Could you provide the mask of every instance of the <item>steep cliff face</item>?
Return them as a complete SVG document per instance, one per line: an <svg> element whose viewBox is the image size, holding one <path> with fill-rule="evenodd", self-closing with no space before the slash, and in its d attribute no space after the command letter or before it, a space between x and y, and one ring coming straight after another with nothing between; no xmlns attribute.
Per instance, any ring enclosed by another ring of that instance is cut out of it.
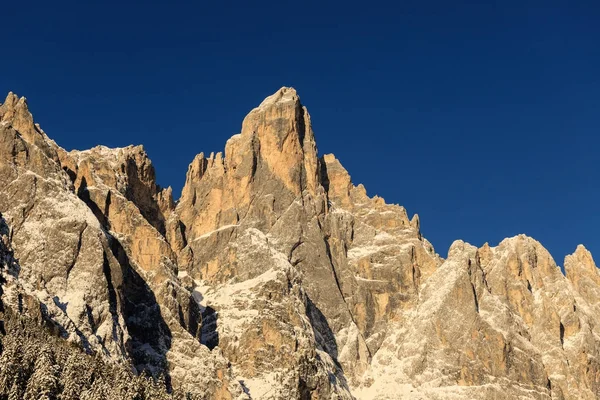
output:
<svg viewBox="0 0 600 400"><path fill-rule="evenodd" d="M171 190L158 187L151 162L141 146L112 149L100 146L86 151L66 151L51 141L33 121L25 101L11 94L0 108L0 206L5 226L1 240L18 262L18 268L5 269L2 300L17 307L23 293L29 298L42 317L56 325L61 336L118 363L168 378L166 384L206 398L299 399L497 398L592 399L600 395L599 340L600 275L589 252L581 247L565 260L566 278L540 243L523 235L505 240L496 247L478 248L457 240L444 261L421 234L419 216L409 217L404 208L367 195L363 185L354 186L347 171L332 154L319 157L309 115L294 89L283 88L265 100L244 119L241 132L227 141L224 153L197 156L189 166L181 198L175 203Z"/></svg>
<svg viewBox="0 0 600 400"><path fill-rule="evenodd" d="M407 393L416 398L536 398L540 399L597 398L599 378L597 361L600 343L596 331L597 314L569 281L562 274L547 251L535 240L522 235L504 241L492 248L486 245L478 249L459 240L452 245L448 258L423 285L418 304L396 328L395 333L386 340L370 366L365 381L374 384L362 391L370 396L393 397L386 394L395 383L406 384Z"/></svg>
<svg viewBox="0 0 600 400"><path fill-rule="evenodd" d="M0 208L10 232L8 236L20 267L4 290L6 301L16 309L21 309L20 303L24 293L38 305L32 307L56 324L60 335L82 345L87 351L103 354L117 362L129 364L141 372L145 370L156 376L166 374L167 381L195 392L210 394L217 398L231 398L229 379L226 360L201 345L197 339L200 321L199 308L189 292L181 286L176 276L176 267L170 247L159 231L162 223L160 207L164 193L155 188L153 168L141 148L114 149L96 148L86 152L67 153L50 140L33 121L24 98L10 94L0 109L0 194Z"/></svg>
<svg viewBox="0 0 600 400"><path fill-rule="evenodd" d="M10 231L9 238L22 268L18 271L19 281L30 289L45 306L45 312L63 328L63 335L92 349L105 352L117 359L128 359L123 349L129 337L128 330L118 311L122 306L119 298L114 296L110 289L121 278L117 272L113 278L109 271L118 271L118 264L110 250L109 239L91 210L74 194L72 183L61 169L58 155L55 148L40 128L34 124L24 99L10 93L0 109L0 207Z"/></svg>

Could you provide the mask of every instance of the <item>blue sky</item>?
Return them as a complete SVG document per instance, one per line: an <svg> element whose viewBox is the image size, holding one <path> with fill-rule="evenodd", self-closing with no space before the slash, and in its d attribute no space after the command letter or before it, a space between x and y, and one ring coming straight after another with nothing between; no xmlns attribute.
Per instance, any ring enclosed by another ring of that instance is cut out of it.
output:
<svg viewBox="0 0 600 400"><path fill-rule="evenodd" d="M370 2L159 2L11 2L3 4L0 90L26 96L37 121L62 147L83 149L99 144L118 146L143 143L157 170L159 184L181 190L188 164L198 152L221 151L228 137L239 132L244 115L281 86L294 86L311 114L320 154L334 152L351 174L355 183L364 183L370 195L377 194L420 215L423 232L443 257L454 239L460 238L476 245L497 244L502 238L523 232L536 238L551 251L559 265L579 242L600 255L597 230L600 225L600 170L597 156L600 145L600 2L549 1L487 3L458 1Z"/></svg>

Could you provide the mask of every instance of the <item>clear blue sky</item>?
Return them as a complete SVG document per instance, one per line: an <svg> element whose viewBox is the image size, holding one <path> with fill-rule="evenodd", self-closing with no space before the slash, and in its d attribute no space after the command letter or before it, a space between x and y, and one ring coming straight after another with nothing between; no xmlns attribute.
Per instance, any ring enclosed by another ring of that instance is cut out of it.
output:
<svg viewBox="0 0 600 400"><path fill-rule="evenodd" d="M598 154L600 147L600 5L599 1L548 1L464 2L460 1L368 2L128 2L12 1L2 5L0 91L27 96L35 117L49 135L66 149L144 144L156 167L159 183L180 192L188 165L196 153L222 150L228 137L239 132L244 115L265 97L284 85L295 87L311 114L320 154L334 152L350 172L355 183L364 183L370 195L378 194L421 215L423 233L444 257L453 239L461 238L478 246L523 232L536 238L550 250L558 263L581 242L600 258L600 196Z"/></svg>

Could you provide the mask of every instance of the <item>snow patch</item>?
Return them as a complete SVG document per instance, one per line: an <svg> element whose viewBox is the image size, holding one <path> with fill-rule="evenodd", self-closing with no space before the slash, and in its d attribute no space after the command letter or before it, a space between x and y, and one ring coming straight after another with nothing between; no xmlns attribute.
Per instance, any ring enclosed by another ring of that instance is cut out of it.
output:
<svg viewBox="0 0 600 400"><path fill-rule="evenodd" d="M198 241L209 237L216 233L229 229L234 228L239 226L239 224L229 224L231 225L226 225L222 226L215 230L205 233L198 237L193 239L192 242Z"/></svg>

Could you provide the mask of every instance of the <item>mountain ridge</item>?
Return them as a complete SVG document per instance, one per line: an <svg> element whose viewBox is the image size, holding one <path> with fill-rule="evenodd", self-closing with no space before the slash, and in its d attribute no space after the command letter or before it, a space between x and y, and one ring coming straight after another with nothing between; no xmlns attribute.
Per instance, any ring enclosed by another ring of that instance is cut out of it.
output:
<svg viewBox="0 0 600 400"><path fill-rule="evenodd" d="M64 151L34 123L25 100L11 93L0 107L0 209L11 229L2 238L13 247L22 272L6 284L3 295L8 306L15 307L15 298L25 294L39 302L45 318L57 324L59 335L115 362L158 376L166 374L173 387L207 398L490 398L596 398L600 385L600 336L594 315L600 293L600 276L590 253L581 245L565 259L565 275L540 243L525 235L507 238L494 247L476 247L457 239L443 260L422 235L417 213L410 220L404 207L368 195L362 184L355 186L345 168L331 153L319 157L310 117L294 88L283 87L256 107L243 120L241 133L227 140L224 152L197 155L189 166L181 196L176 202L170 189L157 186L154 168L143 146Z"/></svg>

